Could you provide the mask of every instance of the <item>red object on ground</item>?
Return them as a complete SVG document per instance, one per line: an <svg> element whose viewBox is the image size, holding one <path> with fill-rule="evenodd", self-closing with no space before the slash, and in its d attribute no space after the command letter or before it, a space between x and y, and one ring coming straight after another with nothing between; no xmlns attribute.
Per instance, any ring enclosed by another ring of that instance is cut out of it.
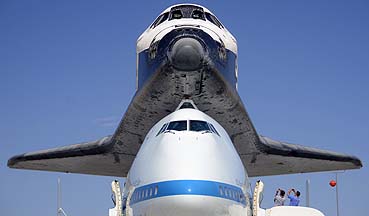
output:
<svg viewBox="0 0 369 216"><path fill-rule="evenodd" d="M331 180L329 183L329 184L331 187L335 187L337 183L335 182L337 181Z"/></svg>

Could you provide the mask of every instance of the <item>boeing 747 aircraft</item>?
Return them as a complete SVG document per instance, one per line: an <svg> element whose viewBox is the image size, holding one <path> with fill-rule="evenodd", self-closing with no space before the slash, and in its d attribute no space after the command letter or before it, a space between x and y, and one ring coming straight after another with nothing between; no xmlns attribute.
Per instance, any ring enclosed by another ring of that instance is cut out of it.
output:
<svg viewBox="0 0 369 216"><path fill-rule="evenodd" d="M252 215L249 177L337 170L357 169L362 167L361 161L354 156L277 141L258 134L238 94L237 41L212 12L202 6L190 4L173 5L162 12L137 40L137 51L136 92L119 125L114 134L94 141L17 155L8 160L8 166L13 168L64 172L123 177L127 178L123 193L123 210L128 215Z"/></svg>

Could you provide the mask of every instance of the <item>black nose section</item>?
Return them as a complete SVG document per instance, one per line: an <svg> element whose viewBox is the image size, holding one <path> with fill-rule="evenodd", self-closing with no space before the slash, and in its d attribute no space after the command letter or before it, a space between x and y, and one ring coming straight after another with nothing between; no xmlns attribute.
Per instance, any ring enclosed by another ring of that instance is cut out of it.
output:
<svg viewBox="0 0 369 216"><path fill-rule="evenodd" d="M186 71L191 71L196 70L200 68L204 58L204 49L200 42L197 40L193 38L182 38L177 41L176 41L172 47L170 54L170 59L175 69Z"/></svg>

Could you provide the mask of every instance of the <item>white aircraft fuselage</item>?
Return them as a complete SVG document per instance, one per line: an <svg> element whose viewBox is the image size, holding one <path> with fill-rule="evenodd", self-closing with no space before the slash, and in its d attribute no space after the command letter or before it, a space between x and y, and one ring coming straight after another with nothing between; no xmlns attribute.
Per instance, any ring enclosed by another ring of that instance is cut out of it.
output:
<svg viewBox="0 0 369 216"><path fill-rule="evenodd" d="M245 168L226 131L213 119L197 109L185 108L176 111L158 122L148 133L133 163L127 179L125 196L130 195L129 204L133 211L133 215L250 215L250 186Z"/></svg>

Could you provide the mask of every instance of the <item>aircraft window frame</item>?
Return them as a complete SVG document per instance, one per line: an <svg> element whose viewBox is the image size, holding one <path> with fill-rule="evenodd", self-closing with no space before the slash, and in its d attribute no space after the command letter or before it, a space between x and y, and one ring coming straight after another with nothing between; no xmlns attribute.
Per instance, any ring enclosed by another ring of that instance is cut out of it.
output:
<svg viewBox="0 0 369 216"><path fill-rule="evenodd" d="M224 191L225 197L228 197L228 190L225 186L224 188Z"/></svg>
<svg viewBox="0 0 369 216"><path fill-rule="evenodd" d="M156 27L164 22L164 21L168 20L169 14L169 12L164 12L166 13L161 14L153 23L150 28L154 29Z"/></svg>
<svg viewBox="0 0 369 216"><path fill-rule="evenodd" d="M155 197L158 193L158 186L155 186L154 191L154 195Z"/></svg>
<svg viewBox="0 0 369 216"><path fill-rule="evenodd" d="M173 121L168 123L168 126L167 126L165 131L187 131L188 127L187 126L187 120L176 120L178 121ZM175 125L173 124L181 124L183 125ZM173 127L172 129L171 127L172 125L174 125ZM184 125L185 127L185 128L183 127ZM181 128L178 128L179 127ZM178 130L179 129L181 130Z"/></svg>
<svg viewBox="0 0 369 216"><path fill-rule="evenodd" d="M165 131L167 126L168 126L169 123L165 123L156 135L157 136Z"/></svg>
<svg viewBox="0 0 369 216"><path fill-rule="evenodd" d="M220 135L214 126L215 125L213 125L210 123L208 123L211 131L218 135L219 137Z"/></svg>
<svg viewBox="0 0 369 216"><path fill-rule="evenodd" d="M192 12L191 17L194 19L200 19L205 21L205 16L204 11L203 11L199 9L194 9ZM199 15L199 17L195 17L195 14Z"/></svg>
<svg viewBox="0 0 369 216"><path fill-rule="evenodd" d="M176 9L172 11L171 10L169 20L172 20L179 19L183 18L183 14L181 10L180 9ZM176 17L177 16L179 17Z"/></svg>
<svg viewBox="0 0 369 216"><path fill-rule="evenodd" d="M222 29L224 28L224 27L217 18L213 15L207 12L205 12L205 14L206 20L210 21L212 23Z"/></svg>
<svg viewBox="0 0 369 216"><path fill-rule="evenodd" d="M223 188L224 187L220 186L219 187L220 196L223 196L224 195Z"/></svg>
<svg viewBox="0 0 369 216"><path fill-rule="evenodd" d="M208 122L201 120L189 120L189 130L191 131L198 132L202 132L207 131L211 132L211 130L209 126ZM204 129L202 128L195 128L194 130L192 122L193 123L195 123L193 122L200 123L202 124L197 125L197 127L201 126L205 126L208 127Z"/></svg>
<svg viewBox="0 0 369 216"><path fill-rule="evenodd" d="M170 13L171 14L169 20L185 18L199 19L206 20L205 17L204 10L202 7L194 5L178 5L180 6L175 6L171 8ZM177 17L177 15L181 14L181 15Z"/></svg>

